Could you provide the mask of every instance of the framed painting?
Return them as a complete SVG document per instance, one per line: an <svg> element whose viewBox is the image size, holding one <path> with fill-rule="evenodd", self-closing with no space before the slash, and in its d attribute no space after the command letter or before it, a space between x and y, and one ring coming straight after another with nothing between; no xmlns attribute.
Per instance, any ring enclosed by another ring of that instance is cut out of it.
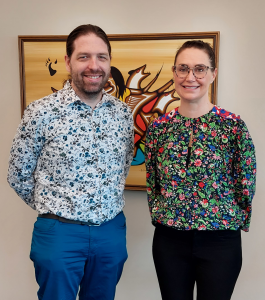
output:
<svg viewBox="0 0 265 300"><path fill-rule="evenodd" d="M185 41L199 39L209 43L214 49L218 66L220 32L194 32L192 33L137 34L115 35L108 35L112 48L111 75L104 88L108 92L127 104L133 111L135 135L134 133L134 157L126 183L126 189L137 190L146 190L144 154L146 129L151 120L179 106L180 100L174 89L171 68L174 62L174 57L177 50ZM69 76L65 68L64 56L67 36L19 36L20 85L21 89L21 111L22 115L26 106L30 103L62 88L65 81ZM217 78L209 89L209 99L213 104L217 104Z"/></svg>

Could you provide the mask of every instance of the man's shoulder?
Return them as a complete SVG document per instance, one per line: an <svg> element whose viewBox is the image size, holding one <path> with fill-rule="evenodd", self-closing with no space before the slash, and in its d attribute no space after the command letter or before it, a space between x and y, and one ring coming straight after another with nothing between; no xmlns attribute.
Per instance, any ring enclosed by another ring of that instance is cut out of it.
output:
<svg viewBox="0 0 265 300"><path fill-rule="evenodd" d="M26 112L36 113L41 112L39 113L44 113L47 115L51 114L50 113L58 111L61 106L65 104L70 100L72 100L68 98L72 96L71 95L67 95L66 90L62 89L51 94L39 99L32 102L28 105L25 111Z"/></svg>
<svg viewBox="0 0 265 300"><path fill-rule="evenodd" d="M130 108L126 103L111 95L105 92L104 93L105 97L107 97L107 102L118 110L119 110L124 113L128 113L131 114L132 112Z"/></svg>
<svg viewBox="0 0 265 300"><path fill-rule="evenodd" d="M30 103L27 107L28 108L35 109L33 108L48 107L51 102L56 102L57 97L58 99L58 93L59 95L60 91L58 91L46 96L45 96Z"/></svg>

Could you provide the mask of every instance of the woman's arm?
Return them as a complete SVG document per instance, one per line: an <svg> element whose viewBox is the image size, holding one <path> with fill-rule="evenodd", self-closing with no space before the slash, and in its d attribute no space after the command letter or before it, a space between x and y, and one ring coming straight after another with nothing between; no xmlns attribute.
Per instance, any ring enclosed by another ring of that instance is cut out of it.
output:
<svg viewBox="0 0 265 300"><path fill-rule="evenodd" d="M154 128L153 123L150 123L146 134L145 153L146 175L147 196L150 212L150 214L154 203L156 200L157 193L156 190L156 149L157 137L154 131Z"/></svg>
<svg viewBox="0 0 265 300"><path fill-rule="evenodd" d="M255 192L256 184L256 165L255 148L253 142L249 133L246 125L243 120L239 120L236 137L236 150L234 160L234 180L235 194L238 204L246 213L246 217L243 221L244 225L242 229L245 231L249 231L250 222L252 209L252 200L254 196Z"/></svg>

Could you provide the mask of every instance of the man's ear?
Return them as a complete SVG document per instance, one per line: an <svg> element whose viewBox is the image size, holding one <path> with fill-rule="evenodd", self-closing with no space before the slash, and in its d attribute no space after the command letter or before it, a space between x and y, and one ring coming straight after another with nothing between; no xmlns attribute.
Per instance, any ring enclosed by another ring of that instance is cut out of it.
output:
<svg viewBox="0 0 265 300"><path fill-rule="evenodd" d="M65 61L66 69L70 74L70 59L67 54L66 56L65 54Z"/></svg>

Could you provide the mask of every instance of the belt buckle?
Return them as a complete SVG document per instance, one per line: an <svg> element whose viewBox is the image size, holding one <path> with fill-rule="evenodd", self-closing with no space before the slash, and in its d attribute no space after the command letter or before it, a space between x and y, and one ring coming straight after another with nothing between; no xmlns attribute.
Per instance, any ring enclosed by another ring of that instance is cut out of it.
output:
<svg viewBox="0 0 265 300"><path fill-rule="evenodd" d="M91 222L85 222L81 221L81 225L94 226L100 226L100 224L96 224Z"/></svg>

